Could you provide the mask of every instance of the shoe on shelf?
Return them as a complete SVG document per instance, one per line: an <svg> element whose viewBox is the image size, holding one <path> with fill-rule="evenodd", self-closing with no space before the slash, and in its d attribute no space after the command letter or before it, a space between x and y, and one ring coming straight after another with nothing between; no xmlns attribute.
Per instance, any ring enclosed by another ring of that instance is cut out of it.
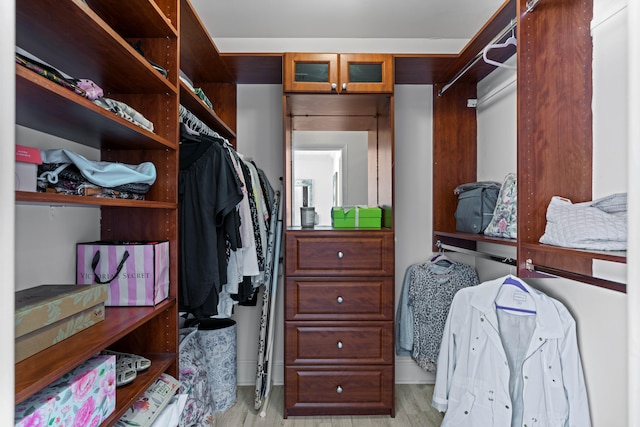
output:
<svg viewBox="0 0 640 427"><path fill-rule="evenodd" d="M131 363L125 359L122 359L116 362L116 387L120 387L129 384L134 381L137 376L137 372Z"/></svg>
<svg viewBox="0 0 640 427"><path fill-rule="evenodd" d="M118 363L121 361L125 361L130 364L136 372L140 372L148 369L151 365L151 361L145 357L133 354L113 351L111 350L103 350L101 354L111 355L115 355Z"/></svg>

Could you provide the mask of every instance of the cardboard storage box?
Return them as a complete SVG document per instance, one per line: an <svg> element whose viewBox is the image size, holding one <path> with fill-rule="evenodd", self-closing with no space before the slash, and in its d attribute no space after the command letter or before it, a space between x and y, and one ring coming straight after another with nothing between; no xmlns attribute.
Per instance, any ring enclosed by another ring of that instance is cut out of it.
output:
<svg viewBox="0 0 640 427"><path fill-rule="evenodd" d="M334 228L381 228L381 209L378 207L352 206L354 207L336 207L332 208L332 224Z"/></svg>
<svg viewBox="0 0 640 427"><path fill-rule="evenodd" d="M19 145L15 145L15 191L29 191L33 192L37 191L37 165L42 164L40 149Z"/></svg>
<svg viewBox="0 0 640 427"><path fill-rule="evenodd" d="M100 355L91 358L53 383L37 392L15 407L15 426L25 427L30 426L66 427L71 426L98 426L115 410L116 398L116 380L115 355Z"/></svg>
<svg viewBox="0 0 640 427"><path fill-rule="evenodd" d="M98 241L77 244L77 284L103 283L108 285L108 294L105 306L153 306L166 299L169 293L169 241L129 241L125 242L113 241Z"/></svg>
<svg viewBox="0 0 640 427"><path fill-rule="evenodd" d="M103 302L98 305L70 316L57 322L22 336L15 339L14 351L16 363L21 361L76 334L77 333L104 320L105 316L105 307Z"/></svg>
<svg viewBox="0 0 640 427"><path fill-rule="evenodd" d="M43 285L19 291L15 295L15 361L18 362L63 340L103 320L105 315L104 305L107 295L107 289L106 285L79 286L75 285Z"/></svg>

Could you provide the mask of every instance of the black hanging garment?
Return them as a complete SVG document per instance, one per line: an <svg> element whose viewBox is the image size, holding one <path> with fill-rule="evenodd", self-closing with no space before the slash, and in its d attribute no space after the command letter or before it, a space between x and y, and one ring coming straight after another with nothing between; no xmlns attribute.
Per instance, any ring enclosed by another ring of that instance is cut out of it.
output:
<svg viewBox="0 0 640 427"><path fill-rule="evenodd" d="M184 136L180 149L180 166L178 187L179 205L179 298L181 310L193 313L196 318L210 317L217 314L218 295L226 279L226 247L225 226L238 221L226 219L230 215L237 215L236 206L243 198L239 182L232 165L218 139L209 136L189 137Z"/></svg>

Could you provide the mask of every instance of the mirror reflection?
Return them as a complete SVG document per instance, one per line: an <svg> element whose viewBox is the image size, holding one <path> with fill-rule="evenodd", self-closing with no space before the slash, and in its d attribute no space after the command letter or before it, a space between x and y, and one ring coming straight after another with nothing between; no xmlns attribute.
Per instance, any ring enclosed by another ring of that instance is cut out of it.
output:
<svg viewBox="0 0 640 427"><path fill-rule="evenodd" d="M306 206L315 207L316 217L315 224L321 226L331 226L331 210L333 206L367 205L368 184L368 131L292 131L292 175L293 193L292 202L294 226L301 226L300 207Z"/></svg>

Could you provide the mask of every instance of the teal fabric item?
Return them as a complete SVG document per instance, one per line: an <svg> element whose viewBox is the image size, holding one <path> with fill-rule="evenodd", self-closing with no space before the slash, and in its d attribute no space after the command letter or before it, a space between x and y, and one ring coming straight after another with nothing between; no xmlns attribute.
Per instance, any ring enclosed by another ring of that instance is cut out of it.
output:
<svg viewBox="0 0 640 427"><path fill-rule="evenodd" d="M154 164L150 162L144 162L137 165L131 165L123 163L96 161L92 161L87 159L81 155L65 149L41 150L43 163L51 163L63 165L74 164L88 181L98 186L110 188L133 183L153 184L156 179L156 169ZM56 171L43 173L45 179L52 183L57 182L57 175Z"/></svg>

